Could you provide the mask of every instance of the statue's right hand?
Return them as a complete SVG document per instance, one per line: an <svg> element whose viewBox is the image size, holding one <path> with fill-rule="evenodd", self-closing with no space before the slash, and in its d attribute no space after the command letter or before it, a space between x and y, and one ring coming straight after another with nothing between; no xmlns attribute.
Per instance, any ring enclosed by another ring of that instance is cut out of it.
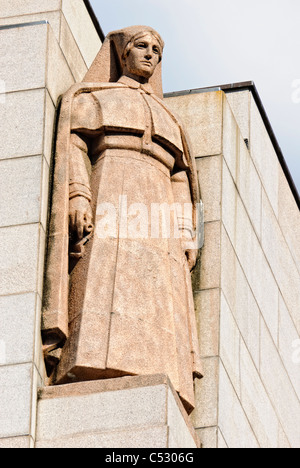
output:
<svg viewBox="0 0 300 468"><path fill-rule="evenodd" d="M92 212L90 202L85 197L81 196L77 196L70 200L69 209L69 224L71 233L76 236L78 240L82 240L85 233L91 232L92 226Z"/></svg>

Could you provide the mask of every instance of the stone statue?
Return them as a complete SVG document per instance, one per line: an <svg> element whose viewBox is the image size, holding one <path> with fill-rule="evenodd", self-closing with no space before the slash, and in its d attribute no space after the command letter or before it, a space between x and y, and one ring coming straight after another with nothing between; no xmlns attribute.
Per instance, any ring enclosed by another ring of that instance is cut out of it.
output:
<svg viewBox="0 0 300 468"><path fill-rule="evenodd" d="M196 213L200 195L195 167L182 126L162 101L161 62L164 44L159 34L149 27L137 26L110 33L82 83L75 85L63 96L58 125L45 286L42 330L46 365L52 384L58 384L135 375L167 373L189 413L194 407L193 379L202 377L190 274L196 262L198 251L195 245Z"/></svg>

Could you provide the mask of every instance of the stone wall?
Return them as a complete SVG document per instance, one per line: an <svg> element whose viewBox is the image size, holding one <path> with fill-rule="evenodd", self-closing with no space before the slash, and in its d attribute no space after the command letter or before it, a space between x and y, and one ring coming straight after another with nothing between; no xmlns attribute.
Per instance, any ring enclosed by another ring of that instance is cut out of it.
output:
<svg viewBox="0 0 300 468"><path fill-rule="evenodd" d="M201 353L204 363L205 377L196 387L198 405L193 415L194 424L205 447L265 447L300 447L300 361L299 357L300 311L300 216L299 211L251 91L237 91L225 94L221 91L189 94L169 97L166 102L184 120L196 157L205 211L205 245L202 253L201 266L194 274L194 288L199 327Z"/></svg>
<svg viewBox="0 0 300 468"><path fill-rule="evenodd" d="M49 180L55 115L58 99L76 80L81 80L99 49L101 43L82 0L26 0L1 0L0 9L0 116L0 242L1 248L0 271L0 308L1 314L0 337L0 381L1 395L0 418L0 447L26 447L33 446L35 436L37 387L43 384L44 366L41 354L40 323L46 229L47 223Z"/></svg>

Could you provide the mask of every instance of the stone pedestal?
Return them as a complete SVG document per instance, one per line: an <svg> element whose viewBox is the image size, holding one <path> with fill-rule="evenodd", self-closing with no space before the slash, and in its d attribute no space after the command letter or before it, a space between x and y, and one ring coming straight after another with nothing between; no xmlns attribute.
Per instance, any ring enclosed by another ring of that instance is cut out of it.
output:
<svg viewBox="0 0 300 468"><path fill-rule="evenodd" d="M195 448L199 447L199 441L192 425L182 405L167 376L163 375L128 377L116 379L77 383L41 389L39 393L37 421L37 431L36 448Z"/></svg>

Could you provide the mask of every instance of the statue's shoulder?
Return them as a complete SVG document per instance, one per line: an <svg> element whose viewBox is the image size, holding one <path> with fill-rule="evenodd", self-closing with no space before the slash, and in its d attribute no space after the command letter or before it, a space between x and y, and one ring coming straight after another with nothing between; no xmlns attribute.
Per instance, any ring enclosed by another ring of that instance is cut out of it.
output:
<svg viewBox="0 0 300 468"><path fill-rule="evenodd" d="M67 92L62 96L62 100L66 102L67 101L71 101L75 99L79 96L85 96L90 95L95 92L99 92L107 90L111 90L115 89L126 88L125 84L118 83L112 82L114 83L100 83L80 82L82 83L77 83L71 86Z"/></svg>

